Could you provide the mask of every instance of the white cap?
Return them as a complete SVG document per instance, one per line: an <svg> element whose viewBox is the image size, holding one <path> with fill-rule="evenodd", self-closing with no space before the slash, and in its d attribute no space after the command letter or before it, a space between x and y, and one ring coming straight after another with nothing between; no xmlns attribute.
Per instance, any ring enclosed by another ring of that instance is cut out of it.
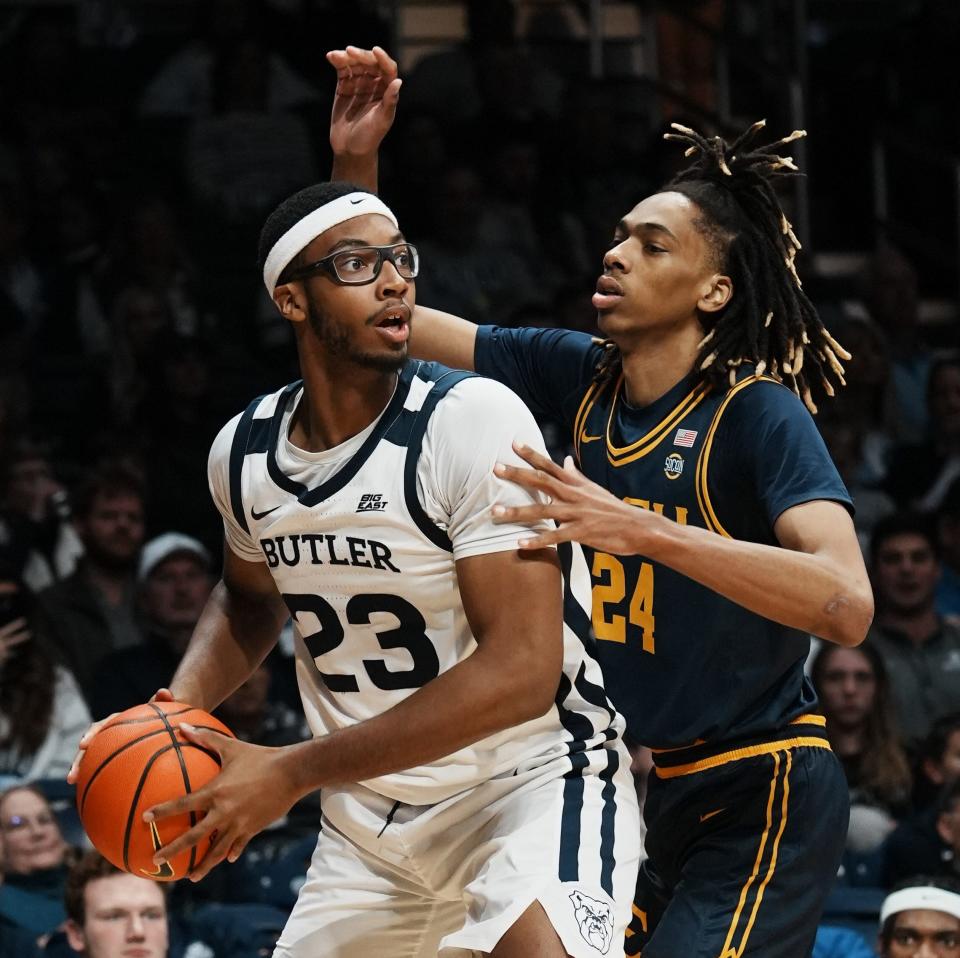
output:
<svg viewBox="0 0 960 958"><path fill-rule="evenodd" d="M201 560L208 569L212 563L211 557L207 549L199 540L180 532L168 532L155 537L144 545L141 552L138 570L138 581L143 582L159 564L176 554L187 553Z"/></svg>
<svg viewBox="0 0 960 958"><path fill-rule="evenodd" d="M881 907L880 922L882 926L891 915L910 910L928 910L942 912L960 920L960 894L941 888L930 886L919 886L902 889L892 893L885 899Z"/></svg>

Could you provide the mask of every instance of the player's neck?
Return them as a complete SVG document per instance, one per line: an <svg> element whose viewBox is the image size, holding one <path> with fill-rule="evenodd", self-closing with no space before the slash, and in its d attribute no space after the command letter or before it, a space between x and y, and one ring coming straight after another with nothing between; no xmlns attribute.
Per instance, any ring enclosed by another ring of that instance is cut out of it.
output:
<svg viewBox="0 0 960 958"><path fill-rule="evenodd" d="M698 353L698 346L704 335L698 324L689 324L681 328L656 328L642 331L635 335L628 344L621 344L622 361L626 399L633 406L642 408L651 404L664 395L691 372Z"/></svg>
<svg viewBox="0 0 960 958"><path fill-rule="evenodd" d="M397 380L397 373L351 367L348 374L311 364L301 366L304 383L304 394L294 414L289 436L295 446L309 452L321 452L341 444L364 430L382 413L395 391Z"/></svg>

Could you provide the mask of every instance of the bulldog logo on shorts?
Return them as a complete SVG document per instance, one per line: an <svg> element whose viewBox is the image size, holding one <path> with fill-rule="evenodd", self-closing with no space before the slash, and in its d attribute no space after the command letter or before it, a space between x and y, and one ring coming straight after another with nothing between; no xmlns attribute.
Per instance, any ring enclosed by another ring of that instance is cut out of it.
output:
<svg viewBox="0 0 960 958"><path fill-rule="evenodd" d="M601 954L607 954L612 940L613 927L612 908L605 902L591 898L578 891L573 891L569 897L573 904L575 916L582 936L587 943Z"/></svg>

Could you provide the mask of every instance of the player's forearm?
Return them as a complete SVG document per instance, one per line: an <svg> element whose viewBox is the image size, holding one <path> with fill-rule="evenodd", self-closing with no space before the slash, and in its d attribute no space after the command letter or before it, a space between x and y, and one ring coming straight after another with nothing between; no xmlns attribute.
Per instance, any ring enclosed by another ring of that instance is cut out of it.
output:
<svg viewBox="0 0 960 958"><path fill-rule="evenodd" d="M389 710L366 721L313 740L288 747L287 768L299 795L327 786L361 781L428 764L495 733L541 716L552 706L560 674L560 658L547 666L522 652L515 660L504 661L502 655L486 654L481 646L473 655L441 675Z"/></svg>
<svg viewBox="0 0 960 958"><path fill-rule="evenodd" d="M358 155L337 152L334 156L331 175L331 180L351 182L374 193L378 192L378 153Z"/></svg>
<svg viewBox="0 0 960 958"><path fill-rule="evenodd" d="M231 594L224 584L219 582L208 601L170 686L175 698L209 711L216 707L251 675L277 641L282 621L271 607L261 602Z"/></svg>
<svg viewBox="0 0 960 958"><path fill-rule="evenodd" d="M752 611L787 626L805 631L841 645L854 646L862 641L870 624L873 608L869 584L831 557L726 538L708 531L662 519L643 553Z"/></svg>
<svg viewBox="0 0 960 958"><path fill-rule="evenodd" d="M478 326L465 319L445 312L417 305L411 326L410 352L416 357L440 363L458 369L474 370L474 353Z"/></svg>

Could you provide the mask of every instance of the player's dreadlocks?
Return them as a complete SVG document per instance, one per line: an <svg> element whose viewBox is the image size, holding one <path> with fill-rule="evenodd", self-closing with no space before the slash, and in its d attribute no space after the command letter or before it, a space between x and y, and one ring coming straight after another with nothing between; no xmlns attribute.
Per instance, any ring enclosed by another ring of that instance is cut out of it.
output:
<svg viewBox="0 0 960 958"><path fill-rule="evenodd" d="M754 364L758 375L767 374L790 386L812 412L817 412L810 393L810 368L829 396L835 395L835 384L845 385L840 359L851 358L824 327L802 287L793 262L801 246L781 208L773 186L778 177L798 173L792 158L778 155L776 150L807 134L802 129L764 147L749 147L766 122L759 120L730 144L718 136L707 138L675 122L665 138L688 144L685 154L696 158L662 189L685 194L701 211L693 225L705 236L717 269L732 277L734 295L718 316L704 316L708 331L698 347L697 367L705 378L721 389L735 382L739 365ZM609 343L597 371L602 378L609 377L620 360L619 350Z"/></svg>

